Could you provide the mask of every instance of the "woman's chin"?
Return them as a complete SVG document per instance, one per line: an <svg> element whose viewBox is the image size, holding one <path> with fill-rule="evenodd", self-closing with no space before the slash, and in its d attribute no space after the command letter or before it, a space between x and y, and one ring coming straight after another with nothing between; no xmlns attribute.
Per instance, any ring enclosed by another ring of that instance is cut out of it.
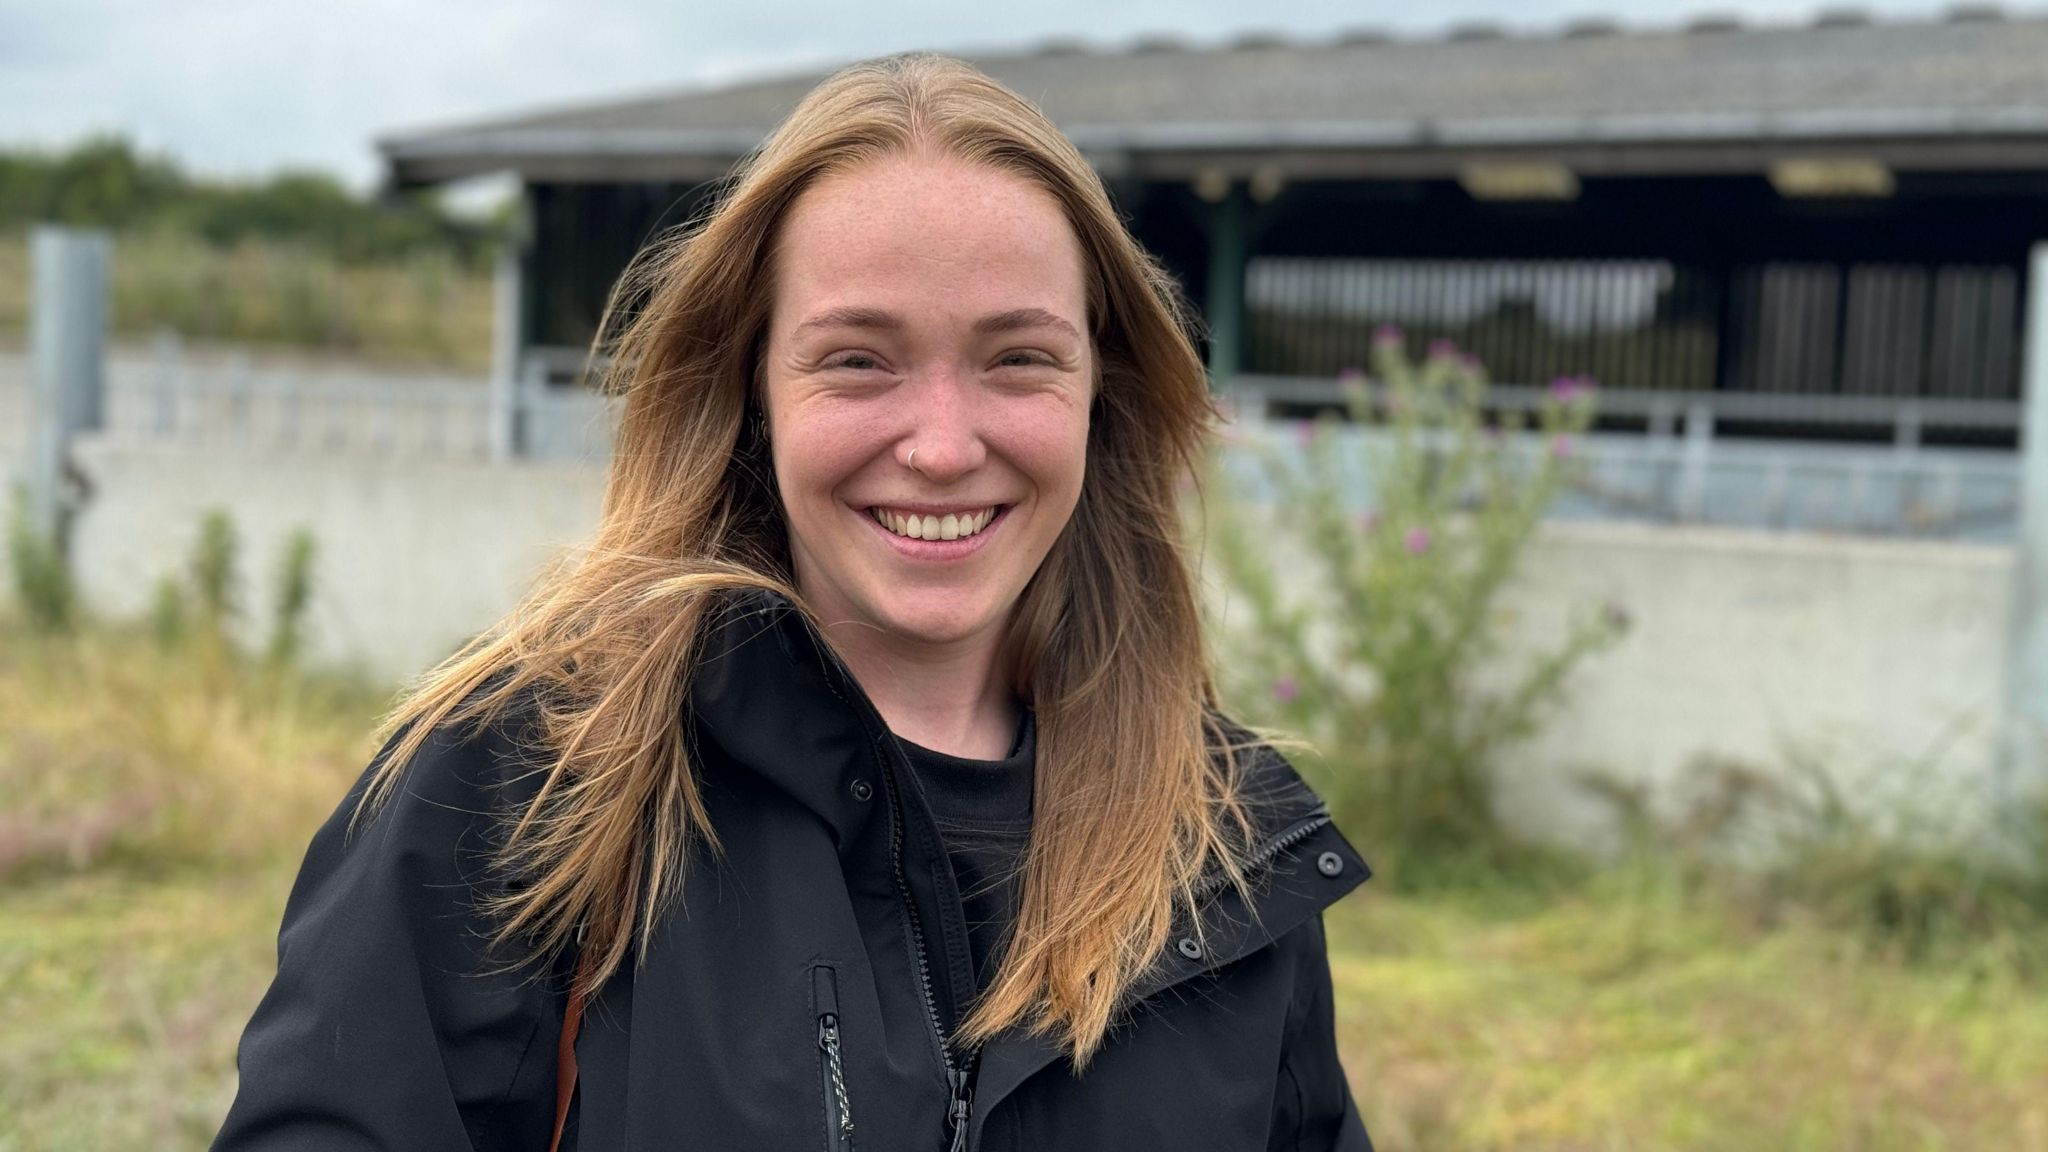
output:
<svg viewBox="0 0 2048 1152"><path fill-rule="evenodd" d="M953 604L931 603L902 607L879 614L881 622L890 634L901 641L923 645L942 646L962 643L987 633L1004 616L994 606L976 602Z"/></svg>

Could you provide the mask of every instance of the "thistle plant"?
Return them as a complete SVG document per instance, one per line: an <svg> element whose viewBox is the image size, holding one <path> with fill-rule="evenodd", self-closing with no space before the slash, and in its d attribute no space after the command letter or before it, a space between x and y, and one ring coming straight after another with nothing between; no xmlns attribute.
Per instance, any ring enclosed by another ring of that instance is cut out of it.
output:
<svg viewBox="0 0 2048 1152"><path fill-rule="evenodd" d="M314 590L313 573L316 550L315 538L309 529L300 526L289 536L278 568L276 593L270 638L266 654L273 665L288 666L298 659L304 646L306 618Z"/></svg>
<svg viewBox="0 0 2048 1152"><path fill-rule="evenodd" d="M26 492L18 486L12 496L5 540L0 546L8 558L14 595L25 620L38 631L53 633L69 632L76 626L78 616L77 589L63 550L58 541L31 525Z"/></svg>
<svg viewBox="0 0 2048 1152"><path fill-rule="evenodd" d="M1224 584L1223 617L1216 628L1231 704L1250 721L1306 739L1299 756L1349 831L1371 846L1379 867L1421 884L1447 868L1497 870L1513 847L1494 815L1494 788L1507 748L1536 731L1576 664L1623 633L1626 613L1611 605L1580 612L1561 641L1506 669L1499 601L1554 495L1583 465L1575 447L1593 416L1594 388L1584 377L1556 381L1532 413L1506 412L1486 423L1487 377L1479 362L1440 340L1419 363L1406 356L1400 332L1386 328L1377 337L1372 377L1353 371L1343 377L1350 424L1326 417L1240 437L1233 473L1210 484L1208 553Z"/></svg>

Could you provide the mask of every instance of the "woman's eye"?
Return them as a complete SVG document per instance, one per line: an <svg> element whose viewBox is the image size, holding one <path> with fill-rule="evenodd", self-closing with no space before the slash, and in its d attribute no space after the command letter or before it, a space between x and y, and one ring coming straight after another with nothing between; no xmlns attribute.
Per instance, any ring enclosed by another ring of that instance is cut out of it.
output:
<svg viewBox="0 0 2048 1152"><path fill-rule="evenodd" d="M873 369L879 366L878 362L875 357L864 353L851 353L829 362L828 367L861 370Z"/></svg>
<svg viewBox="0 0 2048 1152"><path fill-rule="evenodd" d="M1046 365L1052 362L1040 354L1021 350L1005 353L998 359L998 366L1007 367L1022 367Z"/></svg>

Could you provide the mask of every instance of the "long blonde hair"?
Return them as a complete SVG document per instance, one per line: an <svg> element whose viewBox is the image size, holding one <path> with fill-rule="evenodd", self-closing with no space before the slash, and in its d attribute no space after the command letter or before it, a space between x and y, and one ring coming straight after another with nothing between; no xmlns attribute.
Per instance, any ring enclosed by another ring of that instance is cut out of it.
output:
<svg viewBox="0 0 2048 1152"><path fill-rule="evenodd" d="M1167 943L1177 911L1192 912L1199 884L1219 873L1242 885L1238 860L1250 828L1230 752L1217 757L1215 698L1179 513L1178 486L1191 472L1215 413L1174 282L1129 236L1093 168L1037 108L964 63L915 53L853 65L824 80L731 176L711 212L642 253L615 291L598 342L609 354L604 383L625 398L598 531L580 560L544 578L516 610L424 677L385 722L399 738L357 813L374 813L432 729L449 722L484 723L520 700L533 707L548 765L537 795L512 821L497 863L531 880L491 899L500 944L517 942L529 956L553 956L583 935L582 986L594 991L639 947L675 896L692 847L716 848L677 716L696 652L725 591L769 588L795 600L785 522L763 445L747 429L772 296L771 254L779 220L813 181L886 156L920 149L1020 175L1054 195L1079 239L1088 271L1088 319L1100 366L1082 491L1072 517L1022 596L1003 658L1014 690L1034 708L1039 729L1034 825L1011 942L997 972L959 1032L971 1045L1015 1025L1052 1035L1080 1066L1101 1044L1122 998Z"/></svg>

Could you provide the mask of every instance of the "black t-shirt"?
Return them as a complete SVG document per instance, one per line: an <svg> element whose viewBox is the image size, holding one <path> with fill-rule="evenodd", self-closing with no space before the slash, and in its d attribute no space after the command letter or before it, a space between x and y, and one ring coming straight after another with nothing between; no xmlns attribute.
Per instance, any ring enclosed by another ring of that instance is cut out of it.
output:
<svg viewBox="0 0 2048 1152"><path fill-rule="evenodd" d="M1000 761L955 757L906 741L901 742L936 820L963 901L978 990L988 987L1017 909L1018 873L1031 828L1035 753L1035 723L1030 709L1022 709L1018 732L1009 753Z"/></svg>

